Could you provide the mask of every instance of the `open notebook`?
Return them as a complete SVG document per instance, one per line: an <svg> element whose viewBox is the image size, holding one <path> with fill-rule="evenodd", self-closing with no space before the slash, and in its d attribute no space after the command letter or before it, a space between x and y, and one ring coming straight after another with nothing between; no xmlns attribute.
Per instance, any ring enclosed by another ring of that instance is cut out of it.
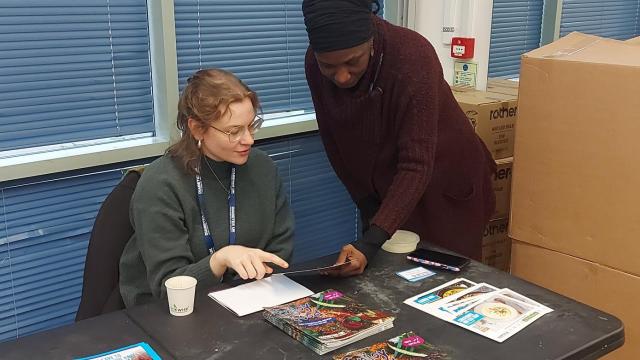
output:
<svg viewBox="0 0 640 360"><path fill-rule="evenodd" d="M281 274L277 274L266 278L238 286L228 289L212 292L208 294L211 298L240 317L256 312L261 311L266 307L270 307L290 302L313 294L312 291Z"/></svg>

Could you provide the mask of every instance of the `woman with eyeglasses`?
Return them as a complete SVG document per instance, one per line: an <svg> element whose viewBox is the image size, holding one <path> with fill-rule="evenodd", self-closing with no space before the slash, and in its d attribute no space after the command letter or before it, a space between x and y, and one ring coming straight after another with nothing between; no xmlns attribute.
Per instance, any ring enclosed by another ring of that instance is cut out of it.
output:
<svg viewBox="0 0 640 360"><path fill-rule="evenodd" d="M252 148L255 134L263 123L257 113L260 107L257 95L231 73L216 69L197 71L188 81L179 99L177 125L182 134L180 140L168 149L166 154L146 167L131 200L131 222L135 232L124 249L120 264L120 289L124 303L128 307L148 302L154 298L166 296L165 280L176 275L188 275L198 279L198 286L206 287L235 275L243 279L259 279L272 272L271 264L286 268L292 255L294 222L284 188L273 161L263 152Z"/></svg>
<svg viewBox="0 0 640 360"><path fill-rule="evenodd" d="M335 275L347 276L361 274L384 242L398 229L407 229L417 233L423 241L442 246L475 259L480 259L482 234L495 206L491 177L495 169L495 162L455 100L443 74L437 54L431 44L418 33L392 24L372 14L372 0L303 0L302 9L310 44L305 61L306 75L314 104L319 131L332 166L360 210L365 230L360 240L344 246L336 262L352 260Z"/></svg>

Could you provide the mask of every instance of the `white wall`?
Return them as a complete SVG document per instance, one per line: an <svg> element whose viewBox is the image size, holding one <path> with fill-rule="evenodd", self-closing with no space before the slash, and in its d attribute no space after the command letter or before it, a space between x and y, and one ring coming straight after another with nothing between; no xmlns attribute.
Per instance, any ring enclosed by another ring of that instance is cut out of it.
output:
<svg viewBox="0 0 640 360"><path fill-rule="evenodd" d="M470 37L475 37L475 51L473 62L478 64L477 84L476 89L485 90L488 71L489 47L490 41L493 0L457 0L462 10L458 14L458 28L455 36ZM453 80L453 71L455 59L450 57L450 45L444 45L442 39L443 13L445 5L454 0L412 0L413 4L409 9L415 9L415 16L412 28L427 38L434 46L442 63L445 79L451 84Z"/></svg>

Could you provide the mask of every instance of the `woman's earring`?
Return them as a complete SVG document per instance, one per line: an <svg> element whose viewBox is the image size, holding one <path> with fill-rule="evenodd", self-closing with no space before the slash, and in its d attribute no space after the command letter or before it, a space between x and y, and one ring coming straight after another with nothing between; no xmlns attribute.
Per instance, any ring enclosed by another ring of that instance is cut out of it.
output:
<svg viewBox="0 0 640 360"><path fill-rule="evenodd" d="M202 144L202 140L200 139L198 139L197 144L197 148L200 149L201 149Z"/></svg>

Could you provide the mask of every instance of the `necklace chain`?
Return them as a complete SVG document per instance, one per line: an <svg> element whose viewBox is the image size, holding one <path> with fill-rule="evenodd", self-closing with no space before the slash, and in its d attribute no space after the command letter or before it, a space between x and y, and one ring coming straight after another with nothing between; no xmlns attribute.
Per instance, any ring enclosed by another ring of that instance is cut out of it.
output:
<svg viewBox="0 0 640 360"><path fill-rule="evenodd" d="M205 162L212 173L220 185L225 191L228 194L230 194L230 191L224 185L218 177L217 175L210 164L206 156L204 157L205 161Z"/></svg>

